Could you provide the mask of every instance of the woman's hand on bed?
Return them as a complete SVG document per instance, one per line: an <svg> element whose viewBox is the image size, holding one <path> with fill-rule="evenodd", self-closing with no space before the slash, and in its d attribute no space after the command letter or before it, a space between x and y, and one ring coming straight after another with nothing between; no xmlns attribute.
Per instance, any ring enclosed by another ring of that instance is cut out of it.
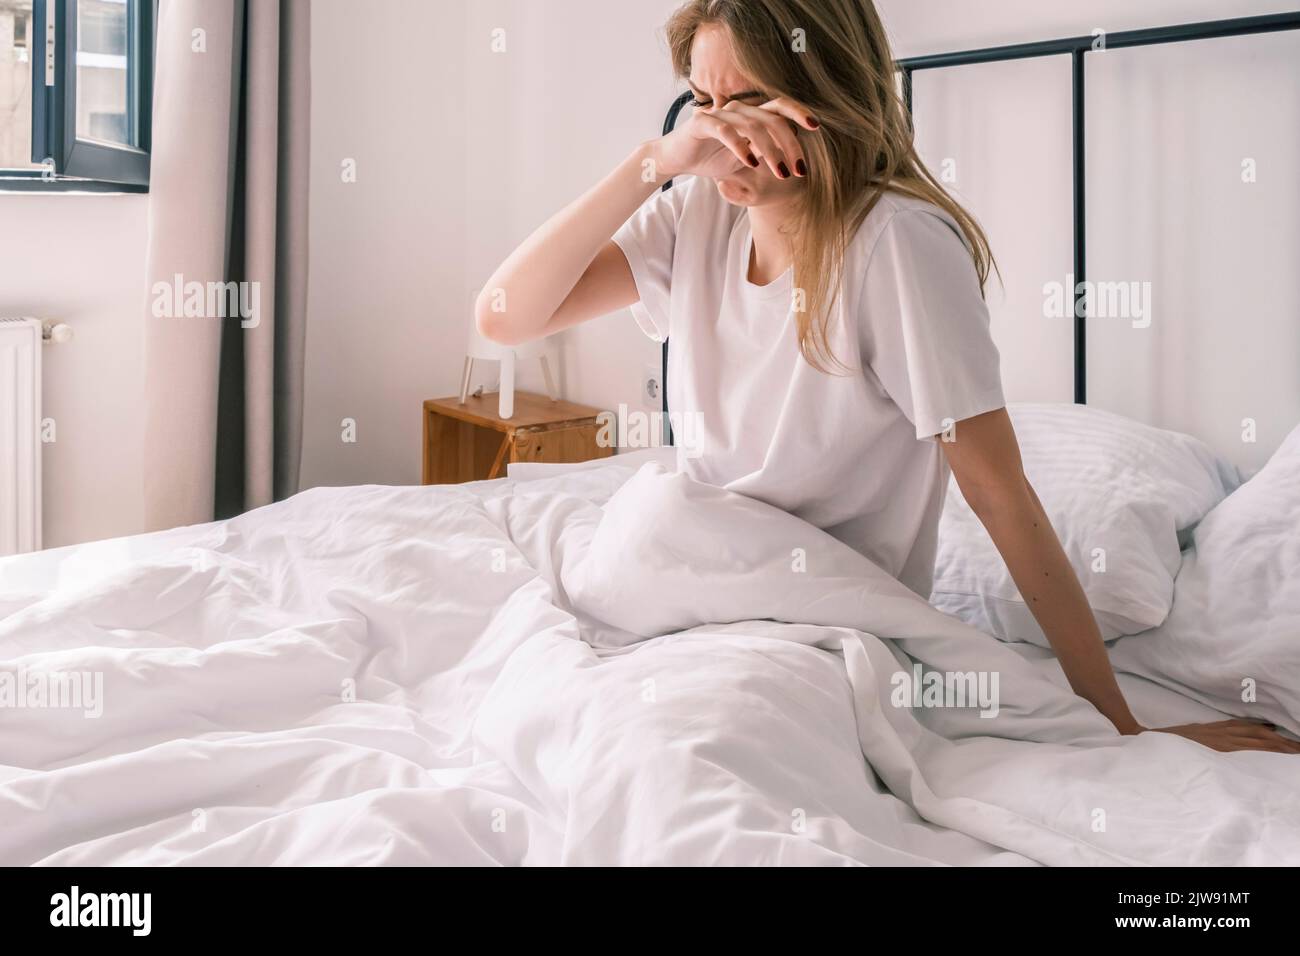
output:
<svg viewBox="0 0 1300 956"><path fill-rule="evenodd" d="M1261 750L1281 753L1300 754L1300 743L1281 735L1269 724L1240 719L1232 719L1213 723L1191 724L1160 728L1150 728L1153 732L1169 733L1184 737L1220 752L1248 750Z"/></svg>
<svg viewBox="0 0 1300 956"><path fill-rule="evenodd" d="M765 165L778 178L805 175L806 165L795 131L796 126L810 131L818 128L817 122L804 107L788 99L778 98L756 107L734 99L719 109L698 107L691 120L654 142L657 171L662 177L671 178L684 174L720 179L745 167Z"/></svg>

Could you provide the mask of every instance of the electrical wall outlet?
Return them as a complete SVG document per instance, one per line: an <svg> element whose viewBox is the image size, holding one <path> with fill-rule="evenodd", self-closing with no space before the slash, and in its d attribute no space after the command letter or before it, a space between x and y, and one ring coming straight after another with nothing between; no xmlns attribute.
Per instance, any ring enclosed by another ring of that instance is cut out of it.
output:
<svg viewBox="0 0 1300 956"><path fill-rule="evenodd" d="M642 404L652 409L661 409L663 401L663 380L662 370L659 365L649 364L644 367L640 392Z"/></svg>

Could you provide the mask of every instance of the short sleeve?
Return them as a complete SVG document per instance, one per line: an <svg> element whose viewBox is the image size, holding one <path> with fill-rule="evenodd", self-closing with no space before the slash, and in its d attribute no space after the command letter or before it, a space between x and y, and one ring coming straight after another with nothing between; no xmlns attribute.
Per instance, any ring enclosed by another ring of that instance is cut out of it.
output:
<svg viewBox="0 0 1300 956"><path fill-rule="evenodd" d="M641 329L653 340L662 341L669 337L670 293L676 235L687 193L694 181L694 177L682 177L671 189L655 192L615 233L613 240L623 252L631 270L640 300L630 308Z"/></svg>
<svg viewBox="0 0 1300 956"><path fill-rule="evenodd" d="M949 424L1004 407L999 355L991 336L989 316L968 248L953 223L935 213L917 209L897 210L882 229L870 255L859 301L860 341L864 366L870 369L916 430L917 439L929 439L946 430Z"/></svg>

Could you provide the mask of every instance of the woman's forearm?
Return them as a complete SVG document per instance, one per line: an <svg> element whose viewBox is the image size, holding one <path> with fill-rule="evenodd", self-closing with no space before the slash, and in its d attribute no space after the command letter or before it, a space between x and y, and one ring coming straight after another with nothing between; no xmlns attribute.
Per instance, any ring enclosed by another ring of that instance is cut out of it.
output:
<svg viewBox="0 0 1300 956"><path fill-rule="evenodd" d="M1003 558L1025 602L1046 635L1074 692L1092 703L1122 733L1136 733L1141 730L1122 695L1084 591L1032 487L1025 480L1023 493L1010 492L983 503L976 510Z"/></svg>
<svg viewBox="0 0 1300 956"><path fill-rule="evenodd" d="M547 325L603 247L626 220L667 179L654 167L652 145L643 143L602 180L539 227L499 266L476 298L476 320L481 333L508 346L525 342L547 333Z"/></svg>

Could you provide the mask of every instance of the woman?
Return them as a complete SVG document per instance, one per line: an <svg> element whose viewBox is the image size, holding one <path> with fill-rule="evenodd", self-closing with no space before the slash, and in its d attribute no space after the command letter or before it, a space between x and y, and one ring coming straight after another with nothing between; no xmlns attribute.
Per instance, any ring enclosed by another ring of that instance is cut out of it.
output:
<svg viewBox="0 0 1300 956"><path fill-rule="evenodd" d="M980 227L942 189L917 158L881 22L870 0L690 0L666 26L675 68L695 92L695 115L675 132L641 145L600 182L538 229L499 267L477 299L477 322L484 335L504 344L521 343L630 306L641 328L658 340L671 334L673 407L697 421L705 440L682 464L693 477L775 504L854 546L923 597L930 593L937 527L949 468L994 541L1075 690L1125 734L1143 733L1120 691L1083 591L1023 470L1003 396L982 291L993 260ZM1233 720L1163 729L1220 750L1257 749L1300 753L1300 746L1258 723ZM673 189L659 194L661 184L679 176Z"/></svg>

